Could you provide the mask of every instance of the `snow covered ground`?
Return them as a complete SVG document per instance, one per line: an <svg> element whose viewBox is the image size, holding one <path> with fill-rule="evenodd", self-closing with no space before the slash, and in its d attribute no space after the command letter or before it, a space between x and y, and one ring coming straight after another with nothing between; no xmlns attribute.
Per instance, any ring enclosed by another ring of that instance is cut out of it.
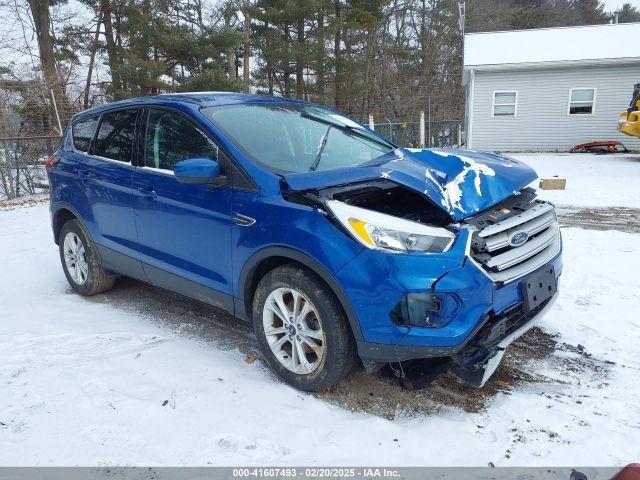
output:
<svg viewBox="0 0 640 480"><path fill-rule="evenodd" d="M607 155L558 153L560 154L507 154L535 168L540 178L550 178L557 177L567 179L566 191L540 191L540 196L559 205L575 205L591 207L619 207L640 208L640 154L621 154ZM538 180L533 185L538 187Z"/></svg>
<svg viewBox="0 0 640 480"><path fill-rule="evenodd" d="M639 460L640 430L640 321L637 313L640 302L640 236L632 233L564 228L565 253L559 300L540 325L554 348L550 353L519 357L520 381L493 387L482 408L469 412L451 404L430 415L417 413L406 404L419 398L425 402L442 392L428 388L418 398L401 392L396 414L390 418L348 410L320 395L303 394L278 382L259 360L247 364L245 354L219 338L181 327L179 313L173 327L158 321L144 290L135 294L137 302L133 308L116 301L118 291L88 299L75 295L66 283L51 236L47 204L0 210L0 465L267 465L488 465L620 465ZM620 194L610 197L613 204L640 207L639 184L627 183L631 175L619 176ZM561 164L566 159L541 156L524 160L545 172L571 173L578 167ZM588 192L578 191L565 204L591 199ZM190 319L196 304L186 301L178 305ZM575 186L591 184L586 175ZM604 192L596 202L607 202ZM614 157L596 157L608 162Z"/></svg>

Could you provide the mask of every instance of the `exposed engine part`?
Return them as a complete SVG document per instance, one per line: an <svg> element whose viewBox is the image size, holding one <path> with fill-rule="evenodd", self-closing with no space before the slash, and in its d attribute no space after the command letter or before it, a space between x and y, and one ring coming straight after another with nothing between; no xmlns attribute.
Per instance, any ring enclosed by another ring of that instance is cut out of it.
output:
<svg viewBox="0 0 640 480"><path fill-rule="evenodd" d="M303 192L295 192L287 196L287 200L297 203L324 209L324 200L337 200L355 206L416 222L437 226L446 226L452 223L451 217L441 208L436 206L422 195L388 180L377 180L369 182L357 183L315 191Z"/></svg>

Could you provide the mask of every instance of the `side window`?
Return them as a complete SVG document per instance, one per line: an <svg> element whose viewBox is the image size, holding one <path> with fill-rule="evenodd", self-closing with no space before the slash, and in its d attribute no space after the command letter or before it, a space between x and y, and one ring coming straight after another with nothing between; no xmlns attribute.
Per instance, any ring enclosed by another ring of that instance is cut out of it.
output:
<svg viewBox="0 0 640 480"><path fill-rule="evenodd" d="M145 166L168 170L173 170L174 165L184 160L195 158L207 158L218 161L218 147L211 139L190 120L186 117L173 111L160 109L150 109L146 137Z"/></svg>
<svg viewBox="0 0 640 480"><path fill-rule="evenodd" d="M76 122L72 125L72 130L73 144L75 149L81 152L88 152L91 141L93 138L98 122L98 117L94 117Z"/></svg>
<svg viewBox="0 0 640 480"><path fill-rule="evenodd" d="M94 154L110 159L126 162L131 162L132 156L137 110L123 110L114 112L103 114L93 151Z"/></svg>

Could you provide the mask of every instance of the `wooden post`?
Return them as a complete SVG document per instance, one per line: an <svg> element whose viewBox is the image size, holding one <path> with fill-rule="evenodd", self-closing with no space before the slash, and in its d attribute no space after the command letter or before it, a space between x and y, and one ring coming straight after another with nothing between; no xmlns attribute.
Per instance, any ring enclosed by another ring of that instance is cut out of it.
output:
<svg viewBox="0 0 640 480"><path fill-rule="evenodd" d="M58 125L58 129L61 136L63 135L63 131L62 129L61 122L59 114L53 89L50 90L54 108L57 121Z"/></svg>

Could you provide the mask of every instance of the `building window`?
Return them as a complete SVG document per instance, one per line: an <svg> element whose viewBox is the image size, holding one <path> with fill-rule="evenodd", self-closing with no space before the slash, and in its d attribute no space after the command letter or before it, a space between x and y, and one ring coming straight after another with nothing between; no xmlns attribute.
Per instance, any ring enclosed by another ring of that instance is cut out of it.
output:
<svg viewBox="0 0 640 480"><path fill-rule="evenodd" d="M571 88L569 94L569 99L568 114L572 115L593 114L595 110L596 89L592 88Z"/></svg>
<svg viewBox="0 0 640 480"><path fill-rule="evenodd" d="M494 92L493 103L493 116L515 116L517 108L517 92L513 91L498 91Z"/></svg>

